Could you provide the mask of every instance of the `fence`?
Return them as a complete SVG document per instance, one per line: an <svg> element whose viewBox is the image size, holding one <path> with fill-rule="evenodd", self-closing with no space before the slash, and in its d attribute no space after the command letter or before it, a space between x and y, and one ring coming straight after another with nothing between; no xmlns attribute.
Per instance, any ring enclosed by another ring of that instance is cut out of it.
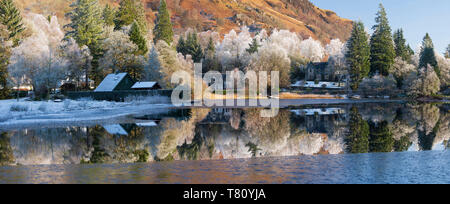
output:
<svg viewBox="0 0 450 204"><path fill-rule="evenodd" d="M144 96L142 97L151 96L162 96L171 97L172 91L173 90L128 90L127 91L123 91L101 92L68 92L66 96L70 99L75 100L83 98L90 98L94 100L119 101L123 102L126 98L131 97L135 97Z"/></svg>

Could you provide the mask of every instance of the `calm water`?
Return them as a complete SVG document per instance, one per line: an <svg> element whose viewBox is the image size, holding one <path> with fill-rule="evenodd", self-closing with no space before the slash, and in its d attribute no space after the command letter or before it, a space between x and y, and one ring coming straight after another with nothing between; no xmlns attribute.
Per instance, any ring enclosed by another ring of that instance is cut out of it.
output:
<svg viewBox="0 0 450 204"><path fill-rule="evenodd" d="M10 129L0 127L0 183L450 183L450 154L447 150L450 146L450 117L448 104L426 105L369 103L365 104L317 106L301 106L282 109L276 118L260 118L261 109L197 109L169 110L159 115L131 115L121 124L99 124Z"/></svg>

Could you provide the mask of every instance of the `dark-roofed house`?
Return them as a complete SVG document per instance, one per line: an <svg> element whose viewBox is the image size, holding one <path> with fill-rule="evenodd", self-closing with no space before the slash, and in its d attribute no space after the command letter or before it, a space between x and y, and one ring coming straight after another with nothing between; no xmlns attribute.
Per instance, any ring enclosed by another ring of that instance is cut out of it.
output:
<svg viewBox="0 0 450 204"><path fill-rule="evenodd" d="M115 74L111 74L107 75L94 92L108 92L126 90L131 90L131 88L135 83L133 79L126 73L117 73Z"/></svg>
<svg viewBox="0 0 450 204"><path fill-rule="evenodd" d="M323 81L336 81L335 71L333 67L327 62L320 62L316 63L309 63L306 69L306 80L311 81L316 81L314 80Z"/></svg>
<svg viewBox="0 0 450 204"><path fill-rule="evenodd" d="M138 82L134 84L131 88L133 90L156 90L161 89L161 86L156 82Z"/></svg>

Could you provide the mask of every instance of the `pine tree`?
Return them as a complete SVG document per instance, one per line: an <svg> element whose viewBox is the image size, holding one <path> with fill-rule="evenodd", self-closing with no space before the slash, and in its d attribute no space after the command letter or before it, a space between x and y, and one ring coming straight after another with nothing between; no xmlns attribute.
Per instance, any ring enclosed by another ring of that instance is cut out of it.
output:
<svg viewBox="0 0 450 204"><path fill-rule="evenodd" d="M139 55L146 55L148 52L147 42L143 35L137 22L136 20L132 25L129 35L132 42L138 46L138 53L135 54Z"/></svg>
<svg viewBox="0 0 450 204"><path fill-rule="evenodd" d="M251 43L249 48L245 50L249 53L252 54L258 52L258 50L260 46L258 43L257 39L255 37L252 41L252 43Z"/></svg>
<svg viewBox="0 0 450 204"><path fill-rule="evenodd" d="M365 153L369 152L369 140L370 128L368 123L363 119L359 113L358 109L356 107L352 107L350 113L349 130L350 134L346 137L347 151L351 153Z"/></svg>
<svg viewBox="0 0 450 204"><path fill-rule="evenodd" d="M353 28L350 39L348 41L347 47L348 47L346 55L347 60L348 64L351 83L351 87L353 90L357 90L360 84L364 77L368 76L370 69L370 48L368 42L368 36L365 31L363 23L359 21L354 23Z"/></svg>
<svg viewBox="0 0 450 204"><path fill-rule="evenodd" d="M439 78L440 76L440 70L438 66L438 62L437 62L434 50L434 46L431 38L428 33L427 33L423 40L421 50L419 64L419 69L423 68L427 68L428 66L429 65L434 68L435 71Z"/></svg>
<svg viewBox="0 0 450 204"><path fill-rule="evenodd" d="M370 71L372 75L378 72L384 76L388 76L390 72L391 67L394 62L395 57L395 53L393 41L391 31L387 17L386 11L382 4L380 4L380 9L375 20L377 24L372 28L374 31L370 42L371 52L371 69Z"/></svg>
<svg viewBox="0 0 450 204"><path fill-rule="evenodd" d="M215 54L216 50L214 42L212 37L210 37L208 43L208 44L204 52L205 54L205 58L203 64L203 70L204 72L213 71L219 71L220 69L220 64Z"/></svg>
<svg viewBox="0 0 450 204"><path fill-rule="evenodd" d="M445 55L446 58L450 58L450 44L449 44L446 50Z"/></svg>
<svg viewBox="0 0 450 204"><path fill-rule="evenodd" d="M215 45L212 37L210 37L208 43L207 47L205 51L206 55L214 55L215 53Z"/></svg>
<svg viewBox="0 0 450 204"><path fill-rule="evenodd" d="M13 1L14 0L1 0L0 3L0 24L2 24L6 26L9 33L9 37L8 40L12 40L14 42L14 46L18 45L19 41L20 41L19 36L25 29L25 28L22 22L21 12L17 9Z"/></svg>
<svg viewBox="0 0 450 204"><path fill-rule="evenodd" d="M118 9L115 21L115 25L116 25L115 29L117 30L122 28L122 27L131 25L136 21L140 27L143 36L146 36L148 32L147 28L148 30L147 22L145 14L145 10L140 0L122 0L120 3L119 9Z"/></svg>
<svg viewBox="0 0 450 204"><path fill-rule="evenodd" d="M116 16L116 12L114 8L112 8L108 3L103 10L103 19L105 23L106 26L115 26L115 22L114 21Z"/></svg>
<svg viewBox="0 0 450 204"><path fill-rule="evenodd" d="M66 38L72 37L80 46L87 45L93 57L92 63L92 69L90 74L90 78L94 80L97 86L103 79L103 72L99 68L98 62L101 57L103 53L101 46L102 37L104 30L103 12L99 5L98 0L78 0L73 4L71 5L72 11L71 11L65 15L71 19L71 23L65 26L65 27L70 29L66 34ZM89 73L86 73L86 81L88 78Z"/></svg>
<svg viewBox="0 0 450 204"><path fill-rule="evenodd" d="M178 53L182 53L182 54L186 53L186 46L185 41L182 34L181 36L180 34L180 39L179 37L178 43L176 47L176 49Z"/></svg>
<svg viewBox="0 0 450 204"><path fill-rule="evenodd" d="M171 45L173 41L173 29L171 21L169 12L167 8L166 1L164 0L160 0L160 4L158 13L153 34L154 34L154 42L156 43L160 40L164 40L167 44Z"/></svg>
<svg viewBox="0 0 450 204"><path fill-rule="evenodd" d="M416 53L414 51L408 43L407 48L408 51L410 56L414 55Z"/></svg>
<svg viewBox="0 0 450 204"><path fill-rule="evenodd" d="M191 55L194 62L200 62L203 58L204 57L203 52L201 46L198 41L197 33L193 32L188 35L188 38L186 42L186 53L182 53L185 55L187 54Z"/></svg>
<svg viewBox="0 0 450 204"><path fill-rule="evenodd" d="M403 31L402 29L398 29L398 30L394 32L393 39L394 39L395 47L396 57L400 57L405 61L410 61L411 57L410 52L406 44L406 39L404 38Z"/></svg>
<svg viewBox="0 0 450 204"><path fill-rule="evenodd" d="M10 55L10 46L8 40L10 35L7 29L7 26L0 24L0 99L4 99L8 98L9 94L8 83L7 85L8 75L8 67Z"/></svg>

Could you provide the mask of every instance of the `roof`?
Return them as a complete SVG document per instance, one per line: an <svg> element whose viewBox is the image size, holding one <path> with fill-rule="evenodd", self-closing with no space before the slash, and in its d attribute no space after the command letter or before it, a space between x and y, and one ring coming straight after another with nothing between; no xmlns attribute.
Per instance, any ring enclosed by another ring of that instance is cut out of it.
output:
<svg viewBox="0 0 450 204"><path fill-rule="evenodd" d="M153 88L156 84L157 86L157 82L139 82L135 83L132 87L132 89L138 89L149 88Z"/></svg>
<svg viewBox="0 0 450 204"><path fill-rule="evenodd" d="M119 84L127 75L127 73L120 73L116 74L111 74L107 75L94 92L107 92L114 91L114 90Z"/></svg>
<svg viewBox="0 0 450 204"><path fill-rule="evenodd" d="M291 85L291 87L296 87L313 88L321 88L336 89L340 89L344 88L343 86L339 86L338 82L325 82L321 81L318 83L317 84L313 81L309 81L303 82L304 81L299 81L294 84Z"/></svg>
<svg viewBox="0 0 450 204"><path fill-rule="evenodd" d="M128 135L128 134L124 128L120 125L119 124L115 124L113 125L106 125L102 127L110 134L113 135Z"/></svg>

